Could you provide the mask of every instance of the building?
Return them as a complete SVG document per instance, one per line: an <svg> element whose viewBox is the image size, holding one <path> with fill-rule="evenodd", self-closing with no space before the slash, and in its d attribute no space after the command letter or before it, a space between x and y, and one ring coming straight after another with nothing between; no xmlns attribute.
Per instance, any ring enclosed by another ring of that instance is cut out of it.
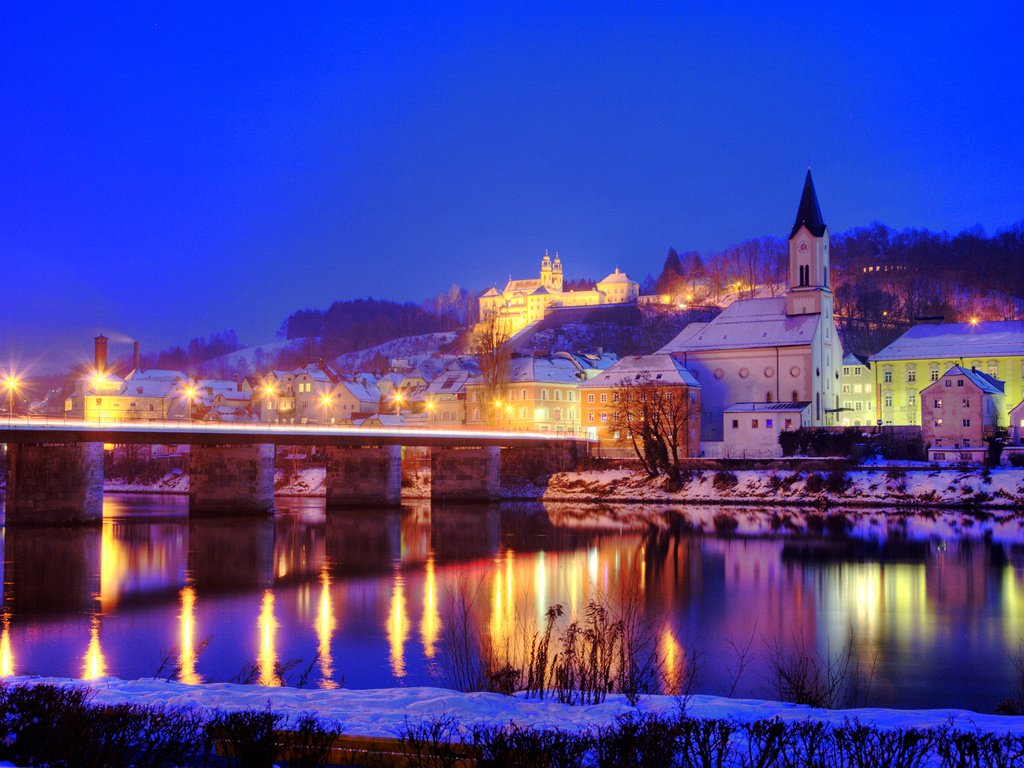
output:
<svg viewBox="0 0 1024 768"><path fill-rule="evenodd" d="M427 385L423 393L424 409L428 418L428 426L436 428L446 428L464 426L467 421L466 401L467 397L467 384L471 379L480 377L480 369L475 358L470 356L457 357Z"/></svg>
<svg viewBox="0 0 1024 768"><path fill-rule="evenodd" d="M663 387L679 388L690 402L690 413L685 443L681 448L681 454L691 458L700 454L700 384L676 358L664 353L640 356L628 356L580 385L579 389L584 432L588 438L597 439L602 450L617 449L628 445L616 417L620 397L629 387L647 384Z"/></svg>
<svg viewBox="0 0 1024 768"><path fill-rule="evenodd" d="M183 372L169 370L132 370L123 378L112 372L98 373L77 380L72 395L65 400L65 416L70 419L133 421L148 421L188 417L188 399L184 390L190 381Z"/></svg>
<svg viewBox="0 0 1024 768"><path fill-rule="evenodd" d="M498 324L498 330L502 335L511 336L527 326L542 320L549 308L588 306L612 304L637 303L639 296L639 284L618 269L597 283L594 289L581 291L563 291L563 265L557 252L554 261L545 252L541 265L539 278L509 280L501 292L493 286L479 298L480 318L493 317Z"/></svg>
<svg viewBox="0 0 1024 768"><path fill-rule="evenodd" d="M918 401L921 390L938 380L943 373L956 365L982 372L1005 383L1005 399L1001 415L1002 423L1008 423L1008 407L1024 399L1024 320L966 323L919 324L911 328L898 339L870 358L876 393L876 417L885 424L900 425L918 425L921 409Z"/></svg>
<svg viewBox="0 0 1024 768"><path fill-rule="evenodd" d="M982 461L987 453L986 438L994 436L1001 425L1007 424L1000 416L1006 412L1004 383L982 372L955 365L921 391L921 421L923 437L931 461Z"/></svg>
<svg viewBox="0 0 1024 768"><path fill-rule="evenodd" d="M568 435L582 435L578 387L585 378L584 372L570 356L550 356L546 357L514 356L509 363L509 374L504 396L488 403L487 389L482 376L474 376L467 383L467 427L491 427L519 431L551 432Z"/></svg>
<svg viewBox="0 0 1024 768"><path fill-rule="evenodd" d="M689 323L677 337L659 351L673 356L701 382L701 441L706 456L724 455L726 439L724 422L726 409L744 403L811 403L803 426L824 426L838 423L842 351L833 316L833 298L829 280L829 234L820 209L810 172L808 170L795 222L789 237L789 283L784 295L771 298L738 299L709 323Z"/></svg>
<svg viewBox="0 0 1024 768"><path fill-rule="evenodd" d="M323 360L315 364L309 364L291 371L274 371L267 375L256 392L261 422L305 424L328 424L351 423L378 412L381 397L378 391L354 380L342 377Z"/></svg>
<svg viewBox="0 0 1024 768"><path fill-rule="evenodd" d="M724 456L730 458L777 458L783 456L779 440L779 432L799 429L810 421L810 401L797 402L771 402L734 404L725 409L724 416L725 423Z"/></svg>
<svg viewBox="0 0 1024 768"><path fill-rule="evenodd" d="M867 426L875 424L876 418L874 379L869 358L851 353L846 354L842 361L842 371L840 376L841 394L841 408L838 423L844 426Z"/></svg>

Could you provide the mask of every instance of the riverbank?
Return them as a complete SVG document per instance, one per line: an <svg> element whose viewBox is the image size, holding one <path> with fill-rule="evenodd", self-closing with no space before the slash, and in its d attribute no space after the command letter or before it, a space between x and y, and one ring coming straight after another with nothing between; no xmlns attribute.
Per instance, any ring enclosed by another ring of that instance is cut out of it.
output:
<svg viewBox="0 0 1024 768"><path fill-rule="evenodd" d="M827 507L845 506L900 507L958 507L969 506L1006 509L1024 508L1024 469L969 470L935 469L906 470L868 467L845 472L814 472L759 470L722 471L702 470L687 473L676 486L665 477L649 478L641 470L623 469L556 473L543 488L508 489L513 493L520 492L523 498L539 497L543 501L577 502L746 504Z"/></svg>
<svg viewBox="0 0 1024 768"><path fill-rule="evenodd" d="M135 704L209 711L268 710L292 719L306 712L337 724L345 735L400 738L412 723L431 718L449 717L464 728L505 726L578 732L616 725L617 719L631 715L673 715L684 705L688 716L705 719L731 719L741 723L777 718L783 722L816 721L839 727L855 722L878 728L940 728L947 726L966 731L1024 736L1024 717L992 715L961 709L927 709L907 710L876 708L832 710L761 699L735 699L706 695L678 696L644 695L632 706L624 695L611 694L600 704L573 707L550 700L526 699L523 694L469 693L430 687L367 689L303 689L222 683L191 685L159 679L122 680L113 676L90 681L55 678L7 678L7 684L46 684L89 688L94 703L101 705Z"/></svg>

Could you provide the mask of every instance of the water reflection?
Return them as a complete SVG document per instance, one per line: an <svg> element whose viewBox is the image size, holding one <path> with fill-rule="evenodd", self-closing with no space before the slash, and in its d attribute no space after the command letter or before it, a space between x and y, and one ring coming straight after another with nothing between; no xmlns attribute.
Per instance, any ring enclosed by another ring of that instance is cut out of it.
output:
<svg viewBox="0 0 1024 768"><path fill-rule="evenodd" d="M543 505L409 507L402 510L325 511L306 500L282 502L276 520L213 520L171 516L166 501L154 513L146 500L125 499L114 508L142 517L109 517L96 529L10 529L4 539L4 595L0 620L0 674L149 677L172 648L183 683L230 680L247 668L265 685L280 685L282 669L296 659L299 669L316 669L321 687L436 684L431 672L446 666L445 627L459 627L452 595L464 593L471 623L497 648L516 645L543 627L547 609L557 603L579 615L593 599L637 606L656 628L654 639L668 692L682 691L694 653L701 661L696 691L722 693L729 688L736 655L729 643L750 644L754 658L736 693L745 696L770 696L764 650L770 643L799 644L825 656L849 643L859 662L875 666L877 703L907 706L972 706L988 710L1003 697L1024 627L1024 547L1021 532L1002 528L1001 539L917 536L895 530L876 538L833 533L724 539L692 531L685 515L669 526L640 533L558 528ZM563 508L556 518L572 519Z"/></svg>

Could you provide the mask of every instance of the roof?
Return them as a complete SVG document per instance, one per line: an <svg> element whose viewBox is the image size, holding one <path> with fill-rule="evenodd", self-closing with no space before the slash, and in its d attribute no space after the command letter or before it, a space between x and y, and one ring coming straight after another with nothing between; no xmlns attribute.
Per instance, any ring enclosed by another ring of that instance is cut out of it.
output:
<svg viewBox="0 0 1024 768"><path fill-rule="evenodd" d="M801 198L794 225L790 235L791 239L800 228L805 226L813 236L820 237L824 235L826 227L824 223L812 179L810 168L808 169Z"/></svg>
<svg viewBox="0 0 1024 768"><path fill-rule="evenodd" d="M158 369L149 369L147 370L132 370L125 378L126 381L133 381L143 379L157 381L173 381L177 379L186 379L185 374L179 371Z"/></svg>
<svg viewBox="0 0 1024 768"><path fill-rule="evenodd" d="M1024 320L981 322L977 324L965 323L924 324L914 326L895 341L870 358L872 362L885 361L927 359L942 360L1020 355L1024 355Z"/></svg>
<svg viewBox="0 0 1024 768"><path fill-rule="evenodd" d="M811 405L811 401L788 401L784 402L774 402L770 403L762 402L744 402L731 404L723 411L726 413L749 412L801 412Z"/></svg>
<svg viewBox="0 0 1024 768"><path fill-rule="evenodd" d="M734 302L708 323L691 323L658 352L677 353L699 351L809 345L812 341L820 320L820 314L787 316L785 296L770 298L741 299Z"/></svg>
<svg viewBox="0 0 1024 768"><path fill-rule="evenodd" d="M867 356L857 354L849 351L843 358L842 363L845 366L856 366L858 365L870 368L870 362Z"/></svg>
<svg viewBox="0 0 1024 768"><path fill-rule="evenodd" d="M541 285L531 291L530 290L530 295L547 295L552 293L548 288L543 285Z"/></svg>
<svg viewBox="0 0 1024 768"><path fill-rule="evenodd" d="M358 382L349 380L343 380L339 382L339 386L344 388L360 402L379 402L381 398L381 394L378 390L369 388Z"/></svg>
<svg viewBox="0 0 1024 768"><path fill-rule="evenodd" d="M543 284L539 278L527 279L509 280L505 287L504 292L510 292L529 293Z"/></svg>
<svg viewBox="0 0 1024 768"><path fill-rule="evenodd" d="M937 381L926 387L924 391L939 386L943 379L952 376L963 376L973 383L978 389L987 394L1004 394L1005 382L978 370L967 368L961 365L954 365Z"/></svg>
<svg viewBox="0 0 1024 768"><path fill-rule="evenodd" d="M515 356L509 362L508 384L514 384L530 382L561 384L579 384L583 381L584 375L574 361L568 358L551 357ZM475 375L468 380L467 384L476 385L483 383L483 375Z"/></svg>
<svg viewBox="0 0 1024 768"><path fill-rule="evenodd" d="M625 283L631 283L635 282L628 277L626 273L622 272L616 267L614 272L598 282L597 285L612 283L616 284Z"/></svg>
<svg viewBox="0 0 1024 768"><path fill-rule="evenodd" d="M676 385L685 385L695 388L700 388L699 382L677 359L668 354L657 353L643 356L627 356L606 370L602 371L592 379L580 385L583 388L597 388L618 387L644 380L655 384Z"/></svg>
<svg viewBox="0 0 1024 768"><path fill-rule="evenodd" d="M481 295L481 298L488 297L493 297L500 296L499 292L495 289L497 288L493 286Z"/></svg>
<svg viewBox="0 0 1024 768"><path fill-rule="evenodd" d="M471 376L470 371L456 369L454 370L446 370L434 379L428 386L425 392L429 395L454 394L463 391L468 380Z"/></svg>

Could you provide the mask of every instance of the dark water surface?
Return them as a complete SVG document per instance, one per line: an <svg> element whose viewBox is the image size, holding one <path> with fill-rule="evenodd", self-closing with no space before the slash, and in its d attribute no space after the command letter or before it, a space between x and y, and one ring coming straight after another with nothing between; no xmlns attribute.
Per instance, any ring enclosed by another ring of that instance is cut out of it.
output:
<svg viewBox="0 0 1024 768"><path fill-rule="evenodd" d="M281 499L275 520L189 520L184 497L107 495L103 526L86 529L6 529L4 540L0 673L93 678L107 674L132 679L161 673L188 682L244 680L350 688L443 684L457 594L469 595L471 619L499 646L542 624L547 607L560 602L568 613L582 611L593 597L629 595L652 623L668 692L684 674L689 654L697 652L696 692L722 694L734 686L740 649L749 648L735 696L774 697L769 649L834 656L851 642L855 661L871 674L870 704L903 707L967 707L990 712L1008 693L1024 630L1024 546L1003 537L891 536L883 540L845 535L728 537L688 533L684 527L645 534L556 528L542 504L486 507L411 505L395 511L367 510L325 513L322 499Z"/></svg>

